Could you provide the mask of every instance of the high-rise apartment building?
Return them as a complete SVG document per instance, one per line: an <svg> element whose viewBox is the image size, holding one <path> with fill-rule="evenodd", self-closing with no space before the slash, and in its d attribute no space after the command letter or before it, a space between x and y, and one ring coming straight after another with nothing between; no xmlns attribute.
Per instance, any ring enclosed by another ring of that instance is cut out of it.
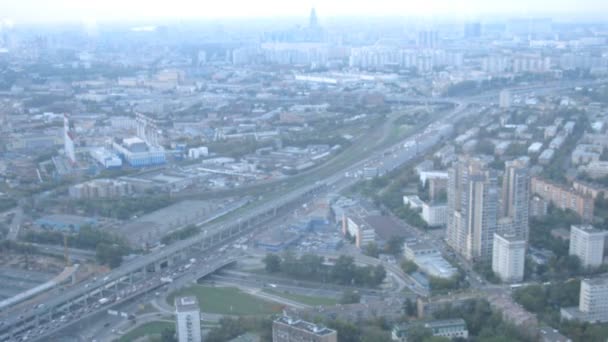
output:
<svg viewBox="0 0 608 342"><path fill-rule="evenodd" d="M570 320L579 320L593 323L598 322L608 322L608 278L602 277L603 278L585 279L581 281L579 301L579 306L577 307L561 308L561 314L562 318Z"/></svg>
<svg viewBox="0 0 608 342"><path fill-rule="evenodd" d="M529 235L529 214L530 192L530 183L529 170L526 162L519 160L514 160L506 163L505 173L503 179L501 198L501 210L500 214L502 227L498 227L508 233L510 233L527 240Z"/></svg>
<svg viewBox="0 0 608 342"><path fill-rule="evenodd" d="M578 256L583 267L598 267L603 263L604 243L605 243L606 231L599 230L590 225L572 225L570 235L569 254Z"/></svg>
<svg viewBox="0 0 608 342"><path fill-rule="evenodd" d="M487 168L485 162L471 157L461 157L448 172L448 203L447 226L447 243L457 252L469 260L483 260L488 261L492 259L493 237L497 229L498 209L498 192L497 179L495 171Z"/></svg>
<svg viewBox="0 0 608 342"><path fill-rule="evenodd" d="M503 90L499 93L499 107L502 108L509 108L511 105L511 92L507 89Z"/></svg>
<svg viewBox="0 0 608 342"><path fill-rule="evenodd" d="M283 316L273 321L272 333L273 337L272 342L337 342L337 331L319 325L296 319L287 316Z"/></svg>
<svg viewBox="0 0 608 342"><path fill-rule="evenodd" d="M75 163L76 161L74 141L74 134L73 125L71 124L67 115L64 115L64 151L65 155L71 163Z"/></svg>
<svg viewBox="0 0 608 342"><path fill-rule="evenodd" d="M197 298L192 296L185 297L175 297L176 317L176 329L179 342L202 342L200 319L200 307Z"/></svg>
<svg viewBox="0 0 608 342"><path fill-rule="evenodd" d="M492 269L500 278L504 282L518 282L523 281L524 273L526 241L520 237L514 234L504 233L494 233L492 264Z"/></svg>

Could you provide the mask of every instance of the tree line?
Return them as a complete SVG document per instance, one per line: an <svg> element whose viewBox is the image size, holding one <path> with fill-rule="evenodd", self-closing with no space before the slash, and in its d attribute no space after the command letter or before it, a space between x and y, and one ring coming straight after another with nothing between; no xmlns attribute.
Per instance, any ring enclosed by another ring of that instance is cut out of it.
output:
<svg viewBox="0 0 608 342"><path fill-rule="evenodd" d="M352 257L342 255L337 259L333 265L324 264L325 260L323 257L310 254L306 254L298 258L291 254L286 254L282 257L275 254L267 254L264 260L266 271L270 273L282 273L300 279L312 280L335 283L340 285L377 287L383 282L386 276L386 271L382 265L373 266L369 265L365 266L357 266Z"/></svg>

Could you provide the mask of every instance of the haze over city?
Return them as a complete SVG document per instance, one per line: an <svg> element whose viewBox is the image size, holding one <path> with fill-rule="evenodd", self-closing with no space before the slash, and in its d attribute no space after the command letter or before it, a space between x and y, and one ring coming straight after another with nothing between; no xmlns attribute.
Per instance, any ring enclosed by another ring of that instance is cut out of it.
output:
<svg viewBox="0 0 608 342"><path fill-rule="evenodd" d="M601 0L584 0L580 1L558 0L539 0L529 1L521 0L505 1L465 0L459 1L439 0L419 1L407 0L403 1L385 0L372 1L368 0L328 0L315 2L294 0L262 0L258 1L232 0L214 2L191 0L160 1L152 0L117 0L95 1L63 0L23 0L19 1L3 1L0 5L1 17L20 22L41 22L86 21L94 20L99 21L173 19L204 19L272 17L302 17L310 7L316 6L325 18L356 16L374 16L421 17L428 20L461 19L482 19L486 15L503 17L511 15L523 16L546 15L554 15L567 18L578 18L595 20L606 19L608 15L608 3Z"/></svg>
<svg viewBox="0 0 608 342"><path fill-rule="evenodd" d="M608 340L608 1L456 1L328 0L123 1L23 0L0 2L0 342L159 342L464 342L599 342Z"/></svg>

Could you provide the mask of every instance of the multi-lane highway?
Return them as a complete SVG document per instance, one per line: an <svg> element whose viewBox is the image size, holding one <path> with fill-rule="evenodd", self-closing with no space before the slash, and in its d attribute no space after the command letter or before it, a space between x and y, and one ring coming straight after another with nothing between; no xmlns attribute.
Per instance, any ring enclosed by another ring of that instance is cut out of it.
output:
<svg viewBox="0 0 608 342"><path fill-rule="evenodd" d="M238 215L232 215L224 221L205 225L201 234L187 240L180 241L140 257L114 270L102 279L75 286L56 296L39 303L36 308L16 314L8 310L0 314L0 340L18 340L38 330L37 338L48 335L40 333L40 324L50 324L56 330L69 325L83 317L81 312L69 310L70 306L82 306L83 301L92 312L108 309L103 303L86 304L92 293L100 295L109 291L114 297L112 302L119 302L117 291L124 291L122 299L132 298L160 286L160 275L164 273L163 269L173 270L193 253L199 253L229 242L232 238L249 232L255 227L280 213L284 210L298 205L315 194L331 191L338 191L355 183L358 179L352 176L359 174L363 167L370 165L377 168L380 174L389 172L427 152L452 133L450 124L454 123L468 113L467 108L470 103L484 100L480 97L456 102L456 107L428 126L422 131L402 141L375 153L328 177L313 184L308 184L270 199L252 204ZM492 101L496 95L492 94Z"/></svg>

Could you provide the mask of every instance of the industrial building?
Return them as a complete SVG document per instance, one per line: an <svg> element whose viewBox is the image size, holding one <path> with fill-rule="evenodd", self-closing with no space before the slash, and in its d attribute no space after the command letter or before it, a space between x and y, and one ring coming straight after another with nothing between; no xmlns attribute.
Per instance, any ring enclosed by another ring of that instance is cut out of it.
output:
<svg viewBox="0 0 608 342"><path fill-rule="evenodd" d="M391 334L392 341L407 342L408 330L415 326L421 326L430 330L433 336L444 337L450 339L467 339L469 335L467 328L466 323L462 318L456 319L437 320L422 322L416 322L409 324L398 325L393 328Z"/></svg>
<svg viewBox="0 0 608 342"><path fill-rule="evenodd" d="M112 146L115 151L132 167L145 167L157 165L161 165L166 163L165 151L162 147L149 145L143 140L137 137L123 139L122 141L113 141Z"/></svg>
<svg viewBox="0 0 608 342"><path fill-rule="evenodd" d="M97 179L74 185L69 187L69 197L76 199L86 199L109 198L114 198L127 196L133 194L133 188L130 183L123 181L111 179Z"/></svg>

